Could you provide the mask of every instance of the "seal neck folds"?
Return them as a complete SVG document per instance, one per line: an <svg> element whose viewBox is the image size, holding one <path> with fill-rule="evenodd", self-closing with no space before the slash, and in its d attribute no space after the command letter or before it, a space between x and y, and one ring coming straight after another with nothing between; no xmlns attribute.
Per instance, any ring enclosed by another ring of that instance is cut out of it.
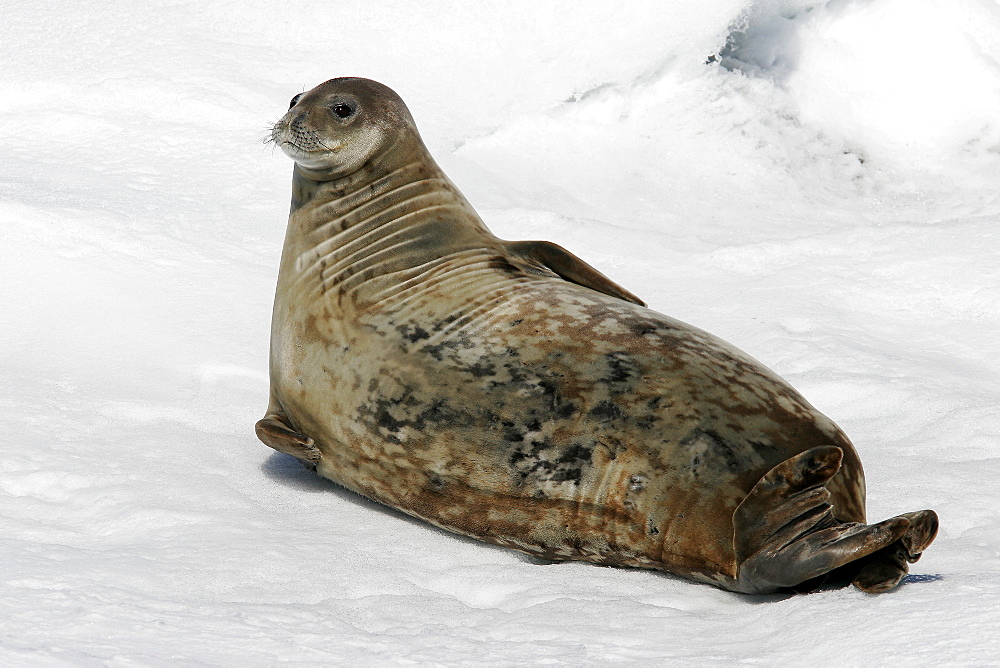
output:
<svg viewBox="0 0 1000 668"><path fill-rule="evenodd" d="M290 280L303 281L325 294L331 292L356 302L371 302L384 295L387 285L404 283L449 260L439 252L445 239L449 248L459 251L484 246L484 238L495 239L471 207L424 150L412 155L394 155L391 161L377 157L352 174L329 180L320 180L298 165L294 170L292 207L281 270Z"/></svg>

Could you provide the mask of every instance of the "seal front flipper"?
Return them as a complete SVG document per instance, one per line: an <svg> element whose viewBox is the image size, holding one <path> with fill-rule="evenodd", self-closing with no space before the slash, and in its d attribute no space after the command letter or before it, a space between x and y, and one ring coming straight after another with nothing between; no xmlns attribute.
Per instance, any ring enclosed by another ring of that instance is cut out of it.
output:
<svg viewBox="0 0 1000 668"><path fill-rule="evenodd" d="M274 449L297 458L310 470L315 470L320 459L320 452L312 439L292 429L283 416L276 413L271 413L256 423L255 430L258 437L264 444Z"/></svg>
<svg viewBox="0 0 1000 668"><path fill-rule="evenodd" d="M645 306L643 301L611 280L579 258L559 245L544 241L515 241L503 243L508 251L530 261L534 261L543 265L566 280L632 303Z"/></svg>
<svg viewBox="0 0 1000 668"><path fill-rule="evenodd" d="M829 492L825 486L840 469L842 450L834 446L821 446L805 451L777 465L761 478L734 513L734 544L737 560L737 590L746 593L769 593L799 585L886 548L901 539L910 527L910 520L902 515L874 525L839 521L833 515Z"/></svg>

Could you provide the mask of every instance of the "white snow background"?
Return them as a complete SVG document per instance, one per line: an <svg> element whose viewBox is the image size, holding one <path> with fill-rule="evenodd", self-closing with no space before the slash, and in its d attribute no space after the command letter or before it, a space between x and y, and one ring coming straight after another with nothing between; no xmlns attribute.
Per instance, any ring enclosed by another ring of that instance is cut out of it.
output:
<svg viewBox="0 0 1000 668"><path fill-rule="evenodd" d="M107 1L4 0L0 25L0 342L0 665L70 665L567 664L999 664L1000 644L1000 6L996 0L650 0L629 2ZM720 335L776 370L848 432L866 465L871 520L927 507L941 516L940 536L895 592L871 597L851 588L797 596L747 597L652 572L572 564L549 565L443 532L349 494L258 443L251 428L266 408L270 308L290 195L291 160L260 142L295 93L344 75L368 76L391 86L407 101L433 154L500 237L559 242L664 312Z"/></svg>

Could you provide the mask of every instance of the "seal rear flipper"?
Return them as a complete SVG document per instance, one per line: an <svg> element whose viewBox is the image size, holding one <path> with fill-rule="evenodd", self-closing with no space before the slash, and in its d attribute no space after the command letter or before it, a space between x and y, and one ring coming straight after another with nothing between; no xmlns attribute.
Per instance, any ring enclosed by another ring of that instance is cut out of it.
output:
<svg viewBox="0 0 1000 668"><path fill-rule="evenodd" d="M313 439L292 429L281 415L272 413L257 422L255 426L255 431L259 439L266 445L274 449L297 458L310 470L315 470L320 459L320 451L315 445Z"/></svg>
<svg viewBox="0 0 1000 668"><path fill-rule="evenodd" d="M909 520L909 527L905 534L896 542L862 560L851 578L852 585L868 593L882 593L895 587L908 572L908 564L916 562L935 537L938 529L938 517L931 509L903 514L899 517Z"/></svg>
<svg viewBox="0 0 1000 668"><path fill-rule="evenodd" d="M910 527L910 520L903 515L874 525L839 521L833 516L829 493L825 486L839 470L843 452L835 446L821 446L801 453L777 465L761 478L734 513L734 547L737 559L736 589L745 593L769 593L799 585L888 547L902 538Z"/></svg>
<svg viewBox="0 0 1000 668"><path fill-rule="evenodd" d="M643 306L647 305L643 301L608 278L585 262L557 244L544 241L513 241L515 242L503 242L508 251L525 259L534 261L543 265L566 280L614 297Z"/></svg>

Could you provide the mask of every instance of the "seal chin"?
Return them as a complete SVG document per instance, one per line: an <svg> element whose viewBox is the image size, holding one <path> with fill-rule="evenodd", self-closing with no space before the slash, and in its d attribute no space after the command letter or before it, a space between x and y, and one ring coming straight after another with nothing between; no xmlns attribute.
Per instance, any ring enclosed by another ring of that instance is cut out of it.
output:
<svg viewBox="0 0 1000 668"><path fill-rule="evenodd" d="M316 170L328 169L334 166L335 156L342 147L342 144L336 143L321 149L315 149L309 150L299 147L290 140L284 140L279 143L281 150L297 164L307 169Z"/></svg>

